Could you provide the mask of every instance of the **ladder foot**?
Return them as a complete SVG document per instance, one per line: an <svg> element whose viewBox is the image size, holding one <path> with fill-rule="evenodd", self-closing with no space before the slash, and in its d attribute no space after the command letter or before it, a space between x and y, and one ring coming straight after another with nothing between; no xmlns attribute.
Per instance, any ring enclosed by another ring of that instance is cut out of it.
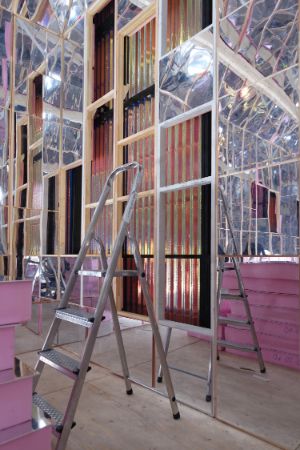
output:
<svg viewBox="0 0 300 450"><path fill-rule="evenodd" d="M266 373L266 368L264 368L259 371L262 373Z"/></svg>
<svg viewBox="0 0 300 450"><path fill-rule="evenodd" d="M55 427L55 431L58 433L62 433L63 429L63 424L61 424L56 426ZM71 430L72 429L76 426L76 422L74 420L71 426ZM50 415L49 418L51 419Z"/></svg>
<svg viewBox="0 0 300 450"><path fill-rule="evenodd" d="M130 389L126 391L127 395L132 395L133 393L132 387L131 389Z"/></svg>
<svg viewBox="0 0 300 450"><path fill-rule="evenodd" d="M173 418L176 420L180 419L180 413L178 412L175 414L173 414Z"/></svg>
<svg viewBox="0 0 300 450"><path fill-rule="evenodd" d="M211 395L209 394L207 394L205 400L206 398L206 402L211 402Z"/></svg>
<svg viewBox="0 0 300 450"><path fill-rule="evenodd" d="M163 378L161 377L163 376L158 376L157 378L157 382L160 383L162 383Z"/></svg>

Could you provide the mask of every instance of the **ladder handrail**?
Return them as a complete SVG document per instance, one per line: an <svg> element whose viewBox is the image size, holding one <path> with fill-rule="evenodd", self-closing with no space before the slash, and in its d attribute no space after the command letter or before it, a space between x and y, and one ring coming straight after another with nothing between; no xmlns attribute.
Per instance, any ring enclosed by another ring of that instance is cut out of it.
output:
<svg viewBox="0 0 300 450"><path fill-rule="evenodd" d="M137 195L137 190L143 175L143 167L138 162L134 161L135 162L128 163L118 167L111 172L106 181L102 192L99 199L98 204L95 210L87 230L78 255L71 273L63 296L59 305L59 308L65 308L68 303L68 299L71 293L75 283L79 269L80 269L84 258L85 257L91 242L96 224L102 211L103 210L107 199L113 186L113 183L116 177L121 173L136 169L137 172L133 181L127 204L123 216L123 220L128 223L128 216L127 212L130 208L129 204L134 203Z"/></svg>

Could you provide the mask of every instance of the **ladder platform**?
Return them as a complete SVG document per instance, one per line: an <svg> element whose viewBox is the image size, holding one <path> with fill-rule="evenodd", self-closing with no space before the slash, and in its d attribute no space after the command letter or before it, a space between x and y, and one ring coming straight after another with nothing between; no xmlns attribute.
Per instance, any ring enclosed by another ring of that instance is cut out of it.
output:
<svg viewBox="0 0 300 450"><path fill-rule="evenodd" d="M107 271L102 271L86 270L82 270L77 272L79 273L77 274L84 276L102 278L106 276ZM122 270L118 271L115 271L113 276L116 277L137 277L138 275L138 271L136 270Z"/></svg>
<svg viewBox="0 0 300 450"><path fill-rule="evenodd" d="M46 418L51 419L52 424L53 428L57 433L61 433L63 428L63 421L64 417L62 413L60 412L54 407L46 400L40 395L37 393L33 393L33 404L39 408L43 413ZM75 426L75 423L73 423L73 426Z"/></svg>
<svg viewBox="0 0 300 450"><path fill-rule="evenodd" d="M228 325L240 327L250 327L251 323L251 322L247 320L237 319L229 317L224 316L220 316L219 319L219 324L223 324Z"/></svg>
<svg viewBox="0 0 300 450"><path fill-rule="evenodd" d="M221 299L224 300L244 300L247 296L244 297L242 294L223 293L221 293Z"/></svg>
<svg viewBox="0 0 300 450"><path fill-rule="evenodd" d="M56 317L62 320L71 322L72 323L83 326L87 328L91 328L94 322L94 315L83 310L74 308L62 308L60 309L56 309Z"/></svg>
<svg viewBox="0 0 300 450"><path fill-rule="evenodd" d="M258 351L257 347L253 346L254 345L240 344L224 340L218 340L218 345L225 347L231 348L244 351L252 352L256 352Z"/></svg>
<svg viewBox="0 0 300 450"><path fill-rule="evenodd" d="M54 349L48 349L39 352L39 356L40 360L57 370L68 376L74 380L79 374L80 370L80 362L72 358L65 354ZM88 371L92 369L89 365Z"/></svg>

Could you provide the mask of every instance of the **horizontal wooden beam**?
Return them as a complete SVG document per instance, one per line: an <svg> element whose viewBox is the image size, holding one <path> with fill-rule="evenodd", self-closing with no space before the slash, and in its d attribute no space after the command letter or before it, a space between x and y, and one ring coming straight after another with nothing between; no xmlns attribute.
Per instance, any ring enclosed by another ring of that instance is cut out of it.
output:
<svg viewBox="0 0 300 450"><path fill-rule="evenodd" d="M155 192L153 188L153 190L144 191L142 192L138 192L137 197L137 199L143 198L151 196L155 196L154 195ZM128 201L129 197L129 195L125 195L117 198L117 202L124 202Z"/></svg>
<svg viewBox="0 0 300 450"><path fill-rule="evenodd" d="M101 107L110 101L112 101L115 97L115 90L113 89L99 99L87 106L86 110L89 115L94 114L97 110L97 109Z"/></svg>
<svg viewBox="0 0 300 450"><path fill-rule="evenodd" d="M153 126L150 127L145 129L128 137L122 139L118 141L117 145L122 147L138 141L146 138L149 136L153 136L155 132L155 127Z"/></svg>

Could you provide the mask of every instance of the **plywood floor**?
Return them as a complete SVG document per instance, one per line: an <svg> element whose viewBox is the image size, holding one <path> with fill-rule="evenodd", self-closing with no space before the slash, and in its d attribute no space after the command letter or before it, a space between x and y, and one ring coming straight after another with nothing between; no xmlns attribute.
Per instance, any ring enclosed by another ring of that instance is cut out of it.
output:
<svg viewBox="0 0 300 450"><path fill-rule="evenodd" d="M107 323L103 328L104 336L98 338L92 359L93 367L87 378L76 418L77 425L72 432L67 450L155 450L166 449L213 450L222 449L239 450L271 450L275 447L184 405L180 405L181 421L173 421L167 399L139 386L134 385L134 396L128 397L125 393L114 335L110 334L111 328ZM259 435L285 449L295 450L300 448L300 375L293 371L269 365L267 374L262 376L251 370L256 370L255 363L245 359L227 355L222 355L219 371L219 414L222 419L246 430L251 434ZM122 320L124 342L126 347L131 375L147 384L151 384L151 331L149 325L136 326L140 323ZM208 344L177 330L173 335L168 360L170 364L201 375L206 375L208 366L209 350ZM186 403L208 411L209 405L205 402L206 384L199 379L172 371L173 378L177 397ZM39 392L60 409L64 407L72 381L47 367L39 385ZM41 346L43 339L24 327L18 327L17 334L16 351L23 360L33 366L36 360L36 352ZM65 352L79 355L81 350L80 337L72 326L60 334L61 347ZM45 332L48 323L46 310L45 319Z"/></svg>

